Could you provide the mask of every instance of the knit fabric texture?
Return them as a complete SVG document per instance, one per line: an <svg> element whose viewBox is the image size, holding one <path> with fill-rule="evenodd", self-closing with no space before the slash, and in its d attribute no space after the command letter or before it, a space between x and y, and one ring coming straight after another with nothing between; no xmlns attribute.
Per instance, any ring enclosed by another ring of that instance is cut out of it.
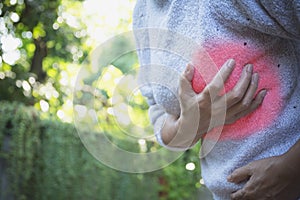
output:
<svg viewBox="0 0 300 200"><path fill-rule="evenodd" d="M221 135L217 134L213 131L205 135L205 139L214 145L207 155L201 159L201 171L205 184L213 194L215 200L229 200L231 193L243 187L245 183L237 184L229 183L225 178L235 169L245 165L251 161L283 154L300 139L300 83L299 79L300 61L300 0L279 1L259 0L255 1L241 0L237 1L231 0L218 1L200 0L137 0L133 18L133 28L135 33L137 50L140 63L139 80L142 85L141 92L148 99L150 119L159 143L169 149L162 141L160 135L160 130L164 123L167 114L180 115L180 108L178 100L178 86L180 76L188 63L192 63L196 70L191 84L197 93L201 92L217 71L227 59L232 58L236 59L236 66L230 78L225 84L225 91L231 90L238 80L243 67L248 63L254 64L254 72L258 73L260 77L258 90L265 88L268 92L263 103L256 111L237 121L233 124L224 126Z"/></svg>

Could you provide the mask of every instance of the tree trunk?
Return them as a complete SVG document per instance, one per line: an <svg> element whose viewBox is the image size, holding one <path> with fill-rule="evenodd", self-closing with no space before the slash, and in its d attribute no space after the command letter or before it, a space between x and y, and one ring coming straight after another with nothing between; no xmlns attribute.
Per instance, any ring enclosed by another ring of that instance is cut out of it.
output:
<svg viewBox="0 0 300 200"><path fill-rule="evenodd" d="M47 47L45 42L40 38L36 39L34 39L34 43L36 48L32 59L30 71L31 72L37 75L37 80L39 80L41 82L45 81L46 76L46 72L43 69L43 60L47 55Z"/></svg>

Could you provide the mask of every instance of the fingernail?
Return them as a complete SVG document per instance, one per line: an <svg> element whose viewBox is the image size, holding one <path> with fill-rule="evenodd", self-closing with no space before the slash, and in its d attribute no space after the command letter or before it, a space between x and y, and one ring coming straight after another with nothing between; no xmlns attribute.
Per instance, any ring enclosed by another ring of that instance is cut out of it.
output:
<svg viewBox="0 0 300 200"><path fill-rule="evenodd" d="M188 64L185 69L185 73L189 73L190 69L190 65Z"/></svg>
<svg viewBox="0 0 300 200"><path fill-rule="evenodd" d="M267 91L265 88L262 92L262 96L264 99L265 95L266 97Z"/></svg>
<svg viewBox="0 0 300 200"><path fill-rule="evenodd" d="M235 60L234 59L230 59L227 61L227 65L229 68L233 68L235 65Z"/></svg>
<svg viewBox="0 0 300 200"><path fill-rule="evenodd" d="M186 72L188 73L192 71L193 67L190 63L189 63L186 68Z"/></svg>
<svg viewBox="0 0 300 200"><path fill-rule="evenodd" d="M253 69L253 65L251 64L247 64L246 67L247 72L248 72L252 73Z"/></svg>
<svg viewBox="0 0 300 200"><path fill-rule="evenodd" d="M231 182L232 182L232 176L229 175L227 178L228 181Z"/></svg>
<svg viewBox="0 0 300 200"><path fill-rule="evenodd" d="M252 82L258 82L258 79L259 77L257 73L253 74L252 78Z"/></svg>

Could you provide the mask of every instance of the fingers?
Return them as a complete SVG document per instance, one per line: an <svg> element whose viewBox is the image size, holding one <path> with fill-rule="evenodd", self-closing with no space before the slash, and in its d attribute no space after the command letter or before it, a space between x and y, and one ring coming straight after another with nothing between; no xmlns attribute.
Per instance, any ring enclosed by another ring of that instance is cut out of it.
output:
<svg viewBox="0 0 300 200"><path fill-rule="evenodd" d="M243 69L241 76L239 80L235 86L231 91L227 93L226 98L227 96L227 103L228 107L231 107L233 105L234 105L242 100L245 94L248 90L247 90L251 81L252 78L253 66L254 65L248 64ZM249 104L251 102L250 100Z"/></svg>
<svg viewBox="0 0 300 200"><path fill-rule="evenodd" d="M226 62L221 68L219 71L213 79L205 88L202 93L202 95L210 96L211 99L215 99L218 95L221 90L224 89L224 84L229 77L233 70L235 65L235 61L232 59L230 59L226 61Z"/></svg>
<svg viewBox="0 0 300 200"><path fill-rule="evenodd" d="M256 194L255 189L257 186L257 185L254 180L253 175L248 182L247 182L243 188L231 194L231 200L235 200L252 199L258 199L256 198L255 198Z"/></svg>
<svg viewBox="0 0 300 200"><path fill-rule="evenodd" d="M251 113L259 107L262 103L267 93L267 91L265 90L261 90L258 94L254 100L252 100L251 104L249 106L246 104L242 104L242 108L241 109L241 105L236 106L239 108L230 108L232 109L236 109L234 110L235 111L231 110L227 112L232 113L239 111L237 110L243 110L237 113L232 116L231 117L231 121L233 122ZM228 116L229 118L231 114L229 114Z"/></svg>
<svg viewBox="0 0 300 200"><path fill-rule="evenodd" d="M232 112L237 113L238 113L249 108L254 98L256 91L258 87L258 82L259 78L257 73L256 73L252 75L252 79L250 85L241 101L234 105L230 107L229 105L228 107Z"/></svg>
<svg viewBox="0 0 300 200"><path fill-rule="evenodd" d="M238 190L237 192L231 194L231 200L241 200L245 198L245 193L244 189L240 189L242 190Z"/></svg>
<svg viewBox="0 0 300 200"><path fill-rule="evenodd" d="M240 200L244 198L245 192L242 188L241 190L239 190L236 192L231 194L231 200Z"/></svg>
<svg viewBox="0 0 300 200"><path fill-rule="evenodd" d="M255 180L254 175L253 177L254 169L253 167L254 163L252 162L248 164L233 171L233 173L227 177L227 179L228 181L233 183L238 184L244 181L247 181L243 188L231 194L231 198L232 200L236 200L249 199L246 197L250 197L247 195L252 195L252 191L254 191L254 187L257 186L254 184Z"/></svg>
<svg viewBox="0 0 300 200"><path fill-rule="evenodd" d="M252 77L250 85L244 97L242 102L242 106L246 106L247 107L252 101L253 100L258 87L258 82L259 78L257 73L256 73L252 75Z"/></svg>
<svg viewBox="0 0 300 200"><path fill-rule="evenodd" d="M235 170L232 174L227 177L227 180L230 182L236 183L237 184L243 181L245 181L249 179L249 178L252 174L251 167L250 169L249 165L245 165L247 166L244 166Z"/></svg>

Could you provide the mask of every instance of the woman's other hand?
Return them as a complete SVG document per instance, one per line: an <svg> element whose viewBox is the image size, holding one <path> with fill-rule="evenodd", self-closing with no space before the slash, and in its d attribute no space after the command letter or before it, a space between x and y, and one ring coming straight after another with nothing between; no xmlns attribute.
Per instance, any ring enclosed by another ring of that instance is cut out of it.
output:
<svg viewBox="0 0 300 200"><path fill-rule="evenodd" d="M251 162L247 165L237 169L228 177L228 181L238 184L238 183L247 181L243 188L231 194L231 200L268 200L266 199L275 200L297 200L300 196L300 186L299 155L299 151L297 151L291 151L287 153L282 155L259 160ZM298 150L299 150L299 143L298 145Z"/></svg>

